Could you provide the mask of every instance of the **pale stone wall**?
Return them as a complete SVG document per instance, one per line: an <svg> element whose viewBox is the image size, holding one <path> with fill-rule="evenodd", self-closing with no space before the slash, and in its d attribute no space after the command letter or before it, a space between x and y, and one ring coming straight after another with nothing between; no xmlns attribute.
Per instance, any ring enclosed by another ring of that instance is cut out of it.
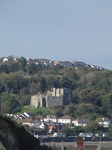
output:
<svg viewBox="0 0 112 150"><path fill-rule="evenodd" d="M30 104L31 108L37 108L38 103L37 99L37 95L33 95L35 96L31 96Z"/></svg>
<svg viewBox="0 0 112 150"><path fill-rule="evenodd" d="M55 88L51 89L52 94L51 92L52 96L56 96L56 89Z"/></svg>
<svg viewBox="0 0 112 150"><path fill-rule="evenodd" d="M30 104L31 108L44 107L54 106L61 105L65 105L70 104L70 103L72 100L72 94L71 90L67 89L58 88L56 89L57 88L52 88L50 92L49 90L46 95L43 95L39 93L39 94L32 96L31 95L31 99Z"/></svg>
<svg viewBox="0 0 112 150"><path fill-rule="evenodd" d="M64 89L60 88L55 89L57 88L52 88L51 91L47 92L47 94L52 95L54 97L58 97L62 95L64 95Z"/></svg>
<svg viewBox="0 0 112 150"><path fill-rule="evenodd" d="M39 94L32 96L31 97L30 104L31 108L43 107L44 100L45 96L40 94L39 92Z"/></svg>

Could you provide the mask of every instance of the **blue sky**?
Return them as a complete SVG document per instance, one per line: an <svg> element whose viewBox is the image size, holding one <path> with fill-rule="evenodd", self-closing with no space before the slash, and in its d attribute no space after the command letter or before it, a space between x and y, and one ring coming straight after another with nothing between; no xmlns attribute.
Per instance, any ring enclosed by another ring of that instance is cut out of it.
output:
<svg viewBox="0 0 112 150"><path fill-rule="evenodd" d="M83 62L96 65L112 70L112 0L9 0L0 0L0 57L12 55L16 57L20 57L22 56L26 58L28 57L33 58L45 58L53 60L83 61Z"/></svg>

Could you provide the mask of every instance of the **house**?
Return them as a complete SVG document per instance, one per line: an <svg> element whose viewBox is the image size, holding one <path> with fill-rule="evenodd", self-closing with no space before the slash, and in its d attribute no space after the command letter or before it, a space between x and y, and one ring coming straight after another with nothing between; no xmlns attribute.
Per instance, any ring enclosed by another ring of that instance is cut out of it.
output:
<svg viewBox="0 0 112 150"><path fill-rule="evenodd" d="M98 123L104 127L109 127L110 123L110 122L109 118L104 118L106 117L100 119L102 120L99 122Z"/></svg>
<svg viewBox="0 0 112 150"><path fill-rule="evenodd" d="M21 121L22 125L27 125L32 126L33 125L32 122L33 118L28 118L26 119L22 119Z"/></svg>
<svg viewBox="0 0 112 150"><path fill-rule="evenodd" d="M77 119L71 122L76 126L83 126L83 127L87 125L88 124L88 120L86 119Z"/></svg>
<svg viewBox="0 0 112 150"><path fill-rule="evenodd" d="M47 129L48 127L47 123L45 122L41 122L40 128L43 129Z"/></svg>
<svg viewBox="0 0 112 150"><path fill-rule="evenodd" d="M32 118L34 116L29 112L24 112L23 115L27 117L25 118Z"/></svg>
<svg viewBox="0 0 112 150"><path fill-rule="evenodd" d="M40 127L42 123L42 122L36 119L32 120L31 124L32 122L32 127L38 129L36 128L40 128Z"/></svg>
<svg viewBox="0 0 112 150"><path fill-rule="evenodd" d="M54 61L54 66L58 65L60 63L58 61Z"/></svg>
<svg viewBox="0 0 112 150"><path fill-rule="evenodd" d="M4 63L9 61L8 60L7 58L6 58L4 58L2 62Z"/></svg>
<svg viewBox="0 0 112 150"><path fill-rule="evenodd" d="M49 120L47 124L48 124L49 133L51 133L54 128L54 132L56 129L56 124L54 122L50 121Z"/></svg>
<svg viewBox="0 0 112 150"><path fill-rule="evenodd" d="M56 123L57 121L58 123L58 118L55 116L47 116L47 118L44 118L45 123L46 122L51 121Z"/></svg>
<svg viewBox="0 0 112 150"><path fill-rule="evenodd" d="M18 62L16 58L14 58L14 62L17 63Z"/></svg>
<svg viewBox="0 0 112 150"><path fill-rule="evenodd" d="M75 119L74 118L69 116L64 116L58 119L58 123L67 124L71 124L73 122L71 121Z"/></svg>
<svg viewBox="0 0 112 150"><path fill-rule="evenodd" d="M33 125L40 124L38 123L42 122L37 119L32 119L31 124Z"/></svg>
<svg viewBox="0 0 112 150"><path fill-rule="evenodd" d="M69 61L54 61L54 66L58 65L58 64L62 66L68 67L72 67L73 69L73 63Z"/></svg>
<svg viewBox="0 0 112 150"><path fill-rule="evenodd" d="M73 66L80 67L78 66L86 67L86 64L83 62L75 61L71 62L75 65Z"/></svg>

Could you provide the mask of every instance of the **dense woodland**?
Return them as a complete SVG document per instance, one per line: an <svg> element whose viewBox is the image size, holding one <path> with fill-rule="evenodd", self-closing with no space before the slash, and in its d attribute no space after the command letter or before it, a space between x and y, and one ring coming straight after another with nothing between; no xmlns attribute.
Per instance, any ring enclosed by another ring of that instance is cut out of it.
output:
<svg viewBox="0 0 112 150"><path fill-rule="evenodd" d="M71 89L73 95L71 104L66 106L57 106L57 108L54 108L54 112L56 116L70 115L76 118L78 117L81 118L88 118L91 120L93 120L101 116L105 116L110 118L111 120L112 118L112 71L108 70L101 70L92 68L80 67L77 69L68 67L64 67L60 65L49 67L51 66L43 66L40 64L37 65L34 63L27 64L26 59L22 57L18 59L18 62L13 62L11 58L9 62L2 63L2 57L0 60L0 86L1 108L1 112L4 113L15 113L20 112L23 107L30 104L30 100L31 96L38 93L39 92L44 93L51 89L53 87L60 88L62 87Z"/></svg>

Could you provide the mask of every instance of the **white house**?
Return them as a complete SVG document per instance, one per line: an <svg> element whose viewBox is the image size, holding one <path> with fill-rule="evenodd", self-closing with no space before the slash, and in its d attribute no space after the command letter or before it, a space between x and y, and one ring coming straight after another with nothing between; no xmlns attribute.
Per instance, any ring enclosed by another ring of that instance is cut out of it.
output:
<svg viewBox="0 0 112 150"><path fill-rule="evenodd" d="M42 122L40 126L41 129L44 129L48 127L48 125L44 122Z"/></svg>
<svg viewBox="0 0 112 150"><path fill-rule="evenodd" d="M23 115L27 117L28 118L30 118L34 116L32 114L28 112L24 112Z"/></svg>
<svg viewBox="0 0 112 150"><path fill-rule="evenodd" d="M58 119L58 123L67 124L71 124L73 122L71 121L75 119L74 118L69 116L64 116Z"/></svg>
<svg viewBox="0 0 112 150"><path fill-rule="evenodd" d="M32 122L33 119L31 117L30 119L28 118L26 119L22 119L21 121L23 125L27 125L32 126L33 125Z"/></svg>
<svg viewBox="0 0 112 150"><path fill-rule="evenodd" d="M71 122L76 126L83 126L83 127L87 125L88 124L88 120L86 119L77 119Z"/></svg>
<svg viewBox="0 0 112 150"><path fill-rule="evenodd" d="M8 60L9 59L5 58L3 59L3 63L7 62Z"/></svg>
<svg viewBox="0 0 112 150"><path fill-rule="evenodd" d="M44 118L45 123L46 122L51 121L57 123L58 122L58 118L55 116L47 116L47 118Z"/></svg>
<svg viewBox="0 0 112 150"><path fill-rule="evenodd" d="M109 118L101 118L101 121L99 122L98 123L104 127L109 127L110 123L110 122Z"/></svg>

